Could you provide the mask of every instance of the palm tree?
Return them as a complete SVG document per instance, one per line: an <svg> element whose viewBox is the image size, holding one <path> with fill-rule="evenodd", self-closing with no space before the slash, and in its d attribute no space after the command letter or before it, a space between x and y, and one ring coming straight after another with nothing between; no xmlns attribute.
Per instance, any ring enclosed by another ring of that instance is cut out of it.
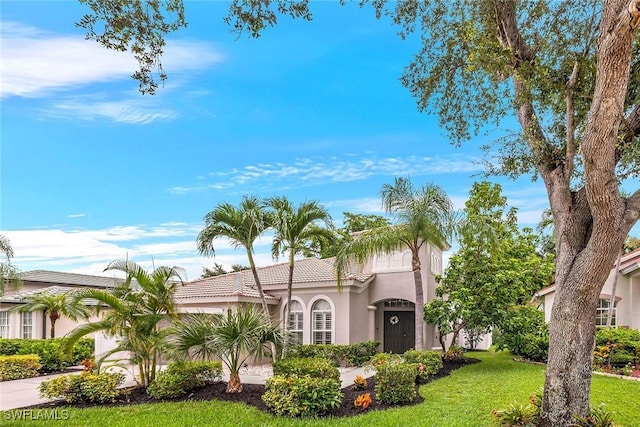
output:
<svg viewBox="0 0 640 427"><path fill-rule="evenodd" d="M76 299L83 301L90 299L97 301L96 314L106 310L100 320L78 326L66 336L64 348L68 353L79 339L86 335L100 331L119 340L117 346L102 356L99 363L115 353L122 351L129 353L129 361L138 368L138 382L146 387L154 380L162 352L167 349L168 330L159 328L160 322L167 319L176 319L179 315L173 298L177 285L183 283L182 275L184 270L176 267L159 267L148 273L136 263L119 259L109 264L105 270L123 271L127 275L124 283L112 291L95 289L82 289L76 295Z"/></svg>
<svg viewBox="0 0 640 427"><path fill-rule="evenodd" d="M20 287L21 283L19 276L19 271L15 266L11 264L11 259L14 255L14 251L8 238L4 235L0 235L0 289L0 296L3 295L7 284L11 285L12 288L16 289Z"/></svg>
<svg viewBox="0 0 640 427"><path fill-rule="evenodd" d="M412 266L415 288L415 349L420 350L424 349L422 312L424 304L424 295L421 271L420 251L428 242L442 248L447 246L446 238L452 236L455 222L452 203L444 191L438 185L428 184L416 189L408 179L396 177L394 184L383 184L381 192L383 206L386 212L394 218L396 225L381 226L362 232L351 241L347 241L336 258L336 267L339 287L349 264L355 261L362 264L372 255L389 253L401 249L409 248L412 254Z"/></svg>
<svg viewBox="0 0 640 427"><path fill-rule="evenodd" d="M215 255L214 240L221 238L227 238L235 248L244 247L246 251L253 276L261 298L263 311L268 315L269 311L263 289L258 275L253 256L255 240L269 227L269 217L262 204L257 197L244 195L238 208L228 203L223 203L217 206L205 216L205 227L199 234L197 239L198 249L201 254L208 256Z"/></svg>
<svg viewBox="0 0 640 427"><path fill-rule="evenodd" d="M211 315L195 314L178 323L172 328L173 344L176 351L183 357L189 357L198 356L206 359L214 355L218 356L230 371L230 378L226 388L226 393L241 393L243 388L239 373L240 369L249 357L260 359L266 354L268 344L276 347L284 345L285 339L285 334L277 325L273 325L268 316L263 311L256 311L253 305L239 307L235 310L229 310L223 315Z"/></svg>
<svg viewBox="0 0 640 427"><path fill-rule="evenodd" d="M306 253L315 248L322 250L315 243L319 241L330 245L335 238L335 233L328 228L321 227L316 223L323 222L327 227L332 227L331 217L327 210L316 201L303 202L296 207L285 197L272 197L267 200L267 205L273 209L272 216L272 226L275 232L272 248L272 256L277 259L280 254L288 253L289 269L287 295L287 303L285 327L289 328L288 321L290 315L295 256ZM286 356L286 344L283 348L283 357Z"/></svg>
<svg viewBox="0 0 640 427"><path fill-rule="evenodd" d="M44 291L30 295L25 297L26 303L16 308L19 312L32 312L41 310L48 315L51 324L50 331L50 338L55 338L55 325L57 320L63 316L75 321L79 318L88 319L88 310L86 306L75 298L71 292L66 292L61 294L57 294Z"/></svg>

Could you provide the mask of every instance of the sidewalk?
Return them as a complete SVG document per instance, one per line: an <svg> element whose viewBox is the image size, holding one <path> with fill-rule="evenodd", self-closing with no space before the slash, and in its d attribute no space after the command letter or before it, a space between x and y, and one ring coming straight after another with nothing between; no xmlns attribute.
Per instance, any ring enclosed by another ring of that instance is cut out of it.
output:
<svg viewBox="0 0 640 427"><path fill-rule="evenodd" d="M70 372L68 373L56 374L26 379L0 382L0 410L9 410L48 402L50 400L40 398L37 389L41 382L63 375L78 374L80 372ZM366 378L373 375L373 371L365 372L365 368L348 368L341 373L342 388L352 385L356 376L360 375ZM269 377L268 375L243 375L241 370L241 381L246 384L264 384ZM122 387L130 387L136 384L130 373L127 373L125 381ZM229 377L228 371L223 372L223 381L228 381Z"/></svg>

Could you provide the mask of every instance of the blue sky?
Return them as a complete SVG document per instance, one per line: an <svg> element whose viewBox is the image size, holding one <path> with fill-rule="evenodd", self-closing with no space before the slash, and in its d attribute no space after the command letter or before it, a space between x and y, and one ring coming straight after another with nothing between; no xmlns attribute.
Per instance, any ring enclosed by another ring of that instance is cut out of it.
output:
<svg viewBox="0 0 640 427"><path fill-rule="evenodd" d="M431 182L441 185L460 208L479 172L480 145L497 137L501 130L477 138L458 149L450 145L434 117L418 112L414 100L399 82L400 73L420 45L416 36L402 41L388 20L376 21L372 10L323 2L312 3L314 22L294 21L286 17L258 39L236 38L222 21L228 4L221 2L186 2L187 28L170 35L163 62L170 79L152 96L139 94L137 82L129 77L137 68L129 54L111 52L84 38L84 32L74 25L87 10L76 2L1 2L1 188L0 231L10 239L16 253L14 261L21 270L46 269L99 275L109 261L127 256L145 266L176 265L187 269L189 280L201 275L202 266L246 264L246 255L221 240L214 260L197 255L195 241L206 213L222 202L237 203L244 193L262 196L285 195L294 201L317 199L328 208L339 226L343 211L381 214L379 189L398 176L409 176L416 185ZM542 184L526 177L515 182L498 178L511 205L518 207L521 225L535 225L548 201ZM270 239L266 236L257 246L257 262L262 266L273 262L269 250Z"/></svg>

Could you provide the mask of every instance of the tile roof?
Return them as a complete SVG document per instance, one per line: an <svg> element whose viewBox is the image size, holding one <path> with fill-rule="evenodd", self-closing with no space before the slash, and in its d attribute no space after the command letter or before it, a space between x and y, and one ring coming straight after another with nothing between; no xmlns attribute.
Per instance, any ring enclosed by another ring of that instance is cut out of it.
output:
<svg viewBox="0 0 640 427"><path fill-rule="evenodd" d="M9 295L7 295L0 297L0 302L5 303L24 303L27 298L34 295L42 293L47 293L56 295L63 294L69 292L77 291L78 288L67 287L61 286L51 286L49 287L16 293ZM91 299L84 300L86 305L95 305L98 303L97 300Z"/></svg>
<svg viewBox="0 0 640 427"><path fill-rule="evenodd" d="M183 286L178 286L176 292L175 297L176 301L201 298L213 298L236 297L260 298L260 294L253 284L253 280L247 280L247 276L252 276L251 271L240 271L217 276L199 279L190 282L186 282ZM277 301L277 297L265 294L265 299L273 301Z"/></svg>
<svg viewBox="0 0 640 427"><path fill-rule="evenodd" d="M222 297L241 296L260 298L250 269L246 271L230 273L223 275L194 280L178 288L175 299ZM305 258L295 262L293 285L299 284L325 282L336 282L337 278L334 267L334 259ZM288 262L273 265L259 268L257 270L262 286L266 290L288 284L289 266ZM345 275L345 279L353 279L363 283L374 277L374 274L350 273ZM267 299L277 300L272 296L267 294Z"/></svg>
<svg viewBox="0 0 640 427"><path fill-rule="evenodd" d="M20 274L20 278L24 281L52 283L63 285L85 286L96 287L113 287L122 282L124 280L112 277L99 276L71 273L43 270L32 270Z"/></svg>

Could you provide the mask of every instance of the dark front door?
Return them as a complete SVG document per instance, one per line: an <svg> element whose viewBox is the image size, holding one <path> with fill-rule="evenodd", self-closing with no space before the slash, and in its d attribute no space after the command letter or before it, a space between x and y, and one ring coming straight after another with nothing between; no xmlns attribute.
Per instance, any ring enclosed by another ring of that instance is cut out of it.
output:
<svg viewBox="0 0 640 427"><path fill-rule="evenodd" d="M390 352L398 354L402 354L407 350L414 348L415 342L415 332L414 311L384 311L384 352Z"/></svg>

